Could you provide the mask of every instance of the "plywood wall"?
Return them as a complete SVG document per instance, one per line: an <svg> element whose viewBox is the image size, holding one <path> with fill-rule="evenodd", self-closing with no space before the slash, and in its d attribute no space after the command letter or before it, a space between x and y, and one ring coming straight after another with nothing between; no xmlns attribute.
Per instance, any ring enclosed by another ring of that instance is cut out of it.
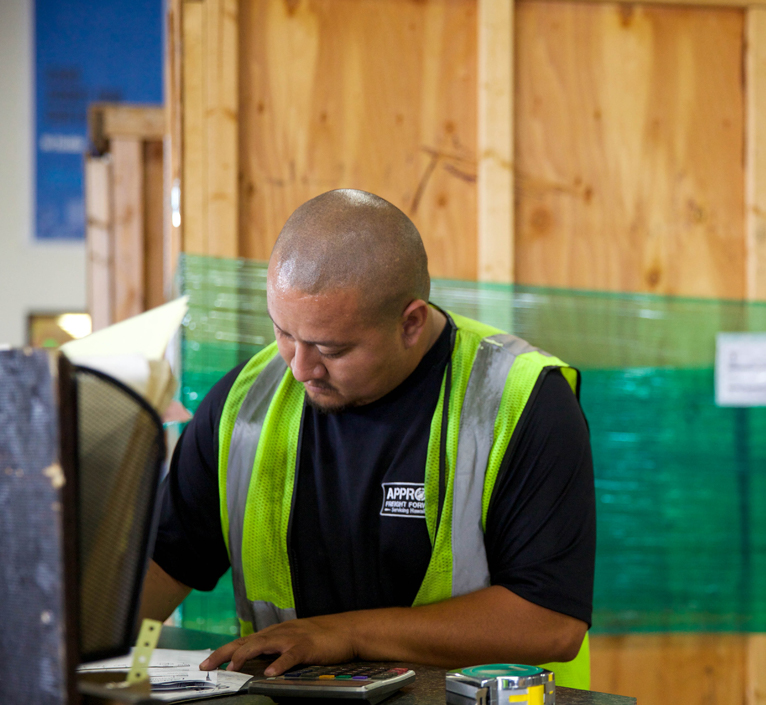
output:
<svg viewBox="0 0 766 705"><path fill-rule="evenodd" d="M712 7L715 0L678 0L687 6L552 0L170 0L172 176L181 180L183 226L169 230L190 253L267 259L280 228L297 205L330 188L355 187L378 193L409 213L422 233L434 276L472 280L480 278L556 287L730 298L766 297L766 147L766 11L763 0L752 0L753 7ZM640 697L640 703L764 703L766 639L763 635L636 635L593 637L593 688Z"/></svg>
<svg viewBox="0 0 766 705"><path fill-rule="evenodd" d="M522 0L516 3L516 279L522 283L548 286L735 298L745 296L744 169L743 10L734 9Z"/></svg>
<svg viewBox="0 0 766 705"><path fill-rule="evenodd" d="M333 188L352 187L374 192L397 205L413 219L423 236L434 276L475 279L477 270L476 221L476 141L477 3L471 0L248 0L240 3L240 195L240 254L250 258L267 259L280 229L293 209L311 197Z"/></svg>
<svg viewBox="0 0 766 705"><path fill-rule="evenodd" d="M591 636L592 686L593 690L636 697L640 705L662 705L677 702L687 705L762 705L766 700L766 636L761 634L633 634L621 636Z"/></svg>

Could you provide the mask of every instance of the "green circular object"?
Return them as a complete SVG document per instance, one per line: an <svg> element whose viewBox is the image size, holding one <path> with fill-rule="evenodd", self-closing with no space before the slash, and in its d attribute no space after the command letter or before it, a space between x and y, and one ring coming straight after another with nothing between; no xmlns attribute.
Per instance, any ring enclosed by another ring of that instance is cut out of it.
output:
<svg viewBox="0 0 766 705"><path fill-rule="evenodd" d="M501 677L505 676L516 677L525 677L537 675L543 672L542 668L534 666L515 664L489 664L465 668L461 671L464 675L483 678Z"/></svg>

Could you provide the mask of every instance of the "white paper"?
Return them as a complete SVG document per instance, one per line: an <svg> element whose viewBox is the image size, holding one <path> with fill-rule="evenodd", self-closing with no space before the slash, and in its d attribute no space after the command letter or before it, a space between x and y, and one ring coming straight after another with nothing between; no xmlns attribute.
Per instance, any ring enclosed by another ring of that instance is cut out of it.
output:
<svg viewBox="0 0 766 705"><path fill-rule="evenodd" d="M766 405L766 334L758 333L718 333L716 347L715 388L716 405L721 406L749 407Z"/></svg>
<svg viewBox="0 0 766 705"><path fill-rule="evenodd" d="M224 671L217 671L218 680L215 689L211 689L196 691L157 692L153 691L151 695L152 698L169 702L175 702L205 698L226 694L234 694L239 692L242 688L253 676L236 672Z"/></svg>
<svg viewBox="0 0 766 705"><path fill-rule="evenodd" d="M152 698L170 702L176 702L238 692L252 676L235 672L214 670L210 671L199 671L199 664L211 654L212 650L184 650L154 649L148 668L149 680L153 687ZM111 671L128 672L132 664L132 649L131 654L124 656L81 665L77 670L83 672L104 670ZM203 681L206 685L200 688L180 689L165 691L154 689L167 682L179 683Z"/></svg>
<svg viewBox="0 0 766 705"><path fill-rule="evenodd" d="M213 651L209 649L203 650L177 650L157 648L153 651L148 668L153 669L159 668L166 669L183 667L187 669L192 665L199 671L198 667ZM78 671L112 670L129 671L132 665L133 655L133 648L130 653L124 656L83 664L78 667Z"/></svg>
<svg viewBox="0 0 766 705"><path fill-rule="evenodd" d="M148 359L139 355L73 355L68 356L72 363L77 365L95 369L117 379L143 397L147 396L150 375L151 373Z"/></svg>
<svg viewBox="0 0 766 705"><path fill-rule="evenodd" d="M59 348L68 358L99 355L140 355L150 360L162 360L169 342L181 324L188 310L188 295L170 302L86 336L80 339L67 342Z"/></svg>

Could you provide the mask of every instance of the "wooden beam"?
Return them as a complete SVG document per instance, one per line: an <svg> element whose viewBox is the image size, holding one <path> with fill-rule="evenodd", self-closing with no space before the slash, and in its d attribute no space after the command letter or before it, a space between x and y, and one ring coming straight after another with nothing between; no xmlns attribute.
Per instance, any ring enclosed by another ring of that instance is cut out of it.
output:
<svg viewBox="0 0 766 705"><path fill-rule="evenodd" d="M508 283L514 281L514 232L513 115L514 76L513 59L514 35L514 3L491 0L479 0L478 33L478 207L478 280Z"/></svg>
<svg viewBox="0 0 766 705"><path fill-rule="evenodd" d="M146 310L153 308L165 302L163 247L163 213L164 209L163 186L164 179L163 166L163 142L159 140L144 141L143 147L144 219L144 306Z"/></svg>
<svg viewBox="0 0 766 705"><path fill-rule="evenodd" d="M184 251L222 257L235 257L239 255L238 238L238 0L184 0L182 10L183 45L184 59L182 83L183 137L182 219Z"/></svg>
<svg viewBox="0 0 766 705"><path fill-rule="evenodd" d="M115 137L131 138L149 140L162 139L166 132L166 119L164 107L123 104L95 103L89 106L89 128L90 138L99 153L107 152L109 140Z"/></svg>
<svg viewBox="0 0 766 705"><path fill-rule="evenodd" d="M143 293L144 289L144 202L143 147L141 139L121 138L111 139L111 151L113 163L114 189L114 261L113 276L114 288L113 321L118 322L144 311Z"/></svg>
<svg viewBox="0 0 766 705"><path fill-rule="evenodd" d="M745 219L746 243L746 292L748 300L766 300L766 8L749 8L746 14L746 74L745 97L746 102L745 167L746 208Z"/></svg>
<svg viewBox="0 0 766 705"><path fill-rule="evenodd" d="M183 156L183 119L182 86L183 64L182 17L183 0L170 0L168 7L167 25L168 48L166 53L165 96L168 124L164 152L165 174L166 213L165 238L163 262L163 271L164 291L166 300L170 300L173 294L174 281L179 255L182 250L182 230L180 202Z"/></svg>
<svg viewBox="0 0 766 705"><path fill-rule="evenodd" d="M748 635L720 633L669 633L647 634L636 633L616 636L596 635L591 637L592 690L636 697L639 704L668 704L677 702L712 705L729 705L735 703L756 704L745 699L747 649ZM683 677L677 679L673 674L683 673Z"/></svg>
<svg viewBox="0 0 766 705"><path fill-rule="evenodd" d="M747 655L745 681L745 705L766 705L766 634L752 634L747 636Z"/></svg>
<svg viewBox="0 0 766 705"><path fill-rule="evenodd" d="M238 0L205 0L205 51L203 59L205 108L207 231L207 254L218 257L238 257L238 67Z"/></svg>
<svg viewBox="0 0 766 705"><path fill-rule="evenodd" d="M87 292L88 310L91 316L93 332L106 327L112 323L112 270L113 266L112 249L112 208L111 161L109 157L85 157L85 193L87 268Z"/></svg>
<svg viewBox="0 0 766 705"><path fill-rule="evenodd" d="M616 3L647 5L685 6L698 7L745 8L766 6L766 0L659 0L642 0L639 4L634 0L582 0L586 2L603 3L613 4Z"/></svg>
<svg viewBox="0 0 766 705"><path fill-rule="evenodd" d="M181 199L183 251L195 254L207 254L207 221L206 176L207 171L205 130L204 53L205 36L204 3L200 0L184 0L182 11L182 33L184 60L182 84L183 138L183 170Z"/></svg>

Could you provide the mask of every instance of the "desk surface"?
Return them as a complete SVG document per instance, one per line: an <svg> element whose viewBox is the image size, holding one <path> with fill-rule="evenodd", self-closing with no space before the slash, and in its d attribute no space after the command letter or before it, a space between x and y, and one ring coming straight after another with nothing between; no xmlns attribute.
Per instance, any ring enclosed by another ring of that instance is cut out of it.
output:
<svg viewBox="0 0 766 705"><path fill-rule="evenodd" d="M381 705L443 705L445 701L445 669L415 664L396 664L410 667L417 675L415 682L384 701ZM217 648L232 640L229 637L190 630L168 627L164 627L158 644L160 648L193 649ZM622 696L558 687L556 687L556 705L636 705L636 699ZM212 705L262 705L269 700L261 696L249 695L236 695L195 702L208 702ZM243 672L253 675L262 675L264 669L269 662L264 660L256 659L247 663ZM330 704L330 700L307 700L306 705Z"/></svg>

